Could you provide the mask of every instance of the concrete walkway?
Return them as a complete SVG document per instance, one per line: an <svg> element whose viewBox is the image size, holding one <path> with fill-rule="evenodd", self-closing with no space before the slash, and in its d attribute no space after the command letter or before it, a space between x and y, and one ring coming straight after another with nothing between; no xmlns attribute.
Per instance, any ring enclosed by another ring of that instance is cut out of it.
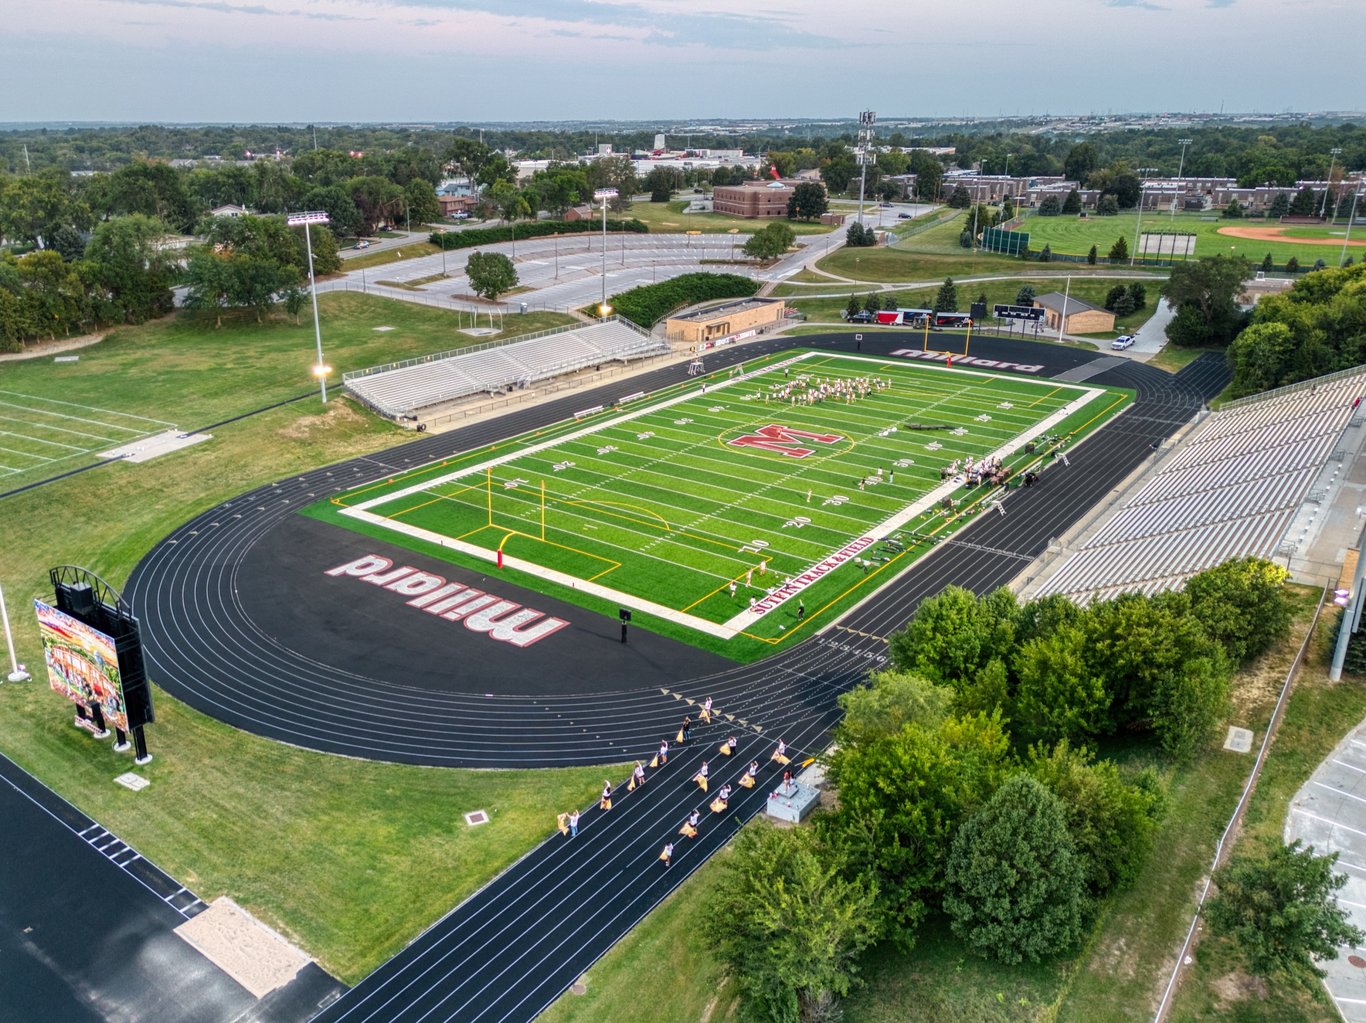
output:
<svg viewBox="0 0 1366 1023"><path fill-rule="evenodd" d="M1338 852L1337 871L1348 875L1347 885L1339 892L1339 902L1354 925L1366 930L1366 721L1351 731L1315 771L1290 804L1285 827L1286 843L1299 839L1322 855ZM1366 947L1340 947L1337 959L1318 964L1328 972L1324 984L1347 1023L1366 1023Z"/></svg>

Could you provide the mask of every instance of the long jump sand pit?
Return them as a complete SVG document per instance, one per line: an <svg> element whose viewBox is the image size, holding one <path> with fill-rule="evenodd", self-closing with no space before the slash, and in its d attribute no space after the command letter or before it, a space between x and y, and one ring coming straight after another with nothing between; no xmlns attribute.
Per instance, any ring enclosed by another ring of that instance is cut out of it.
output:
<svg viewBox="0 0 1366 1023"><path fill-rule="evenodd" d="M1307 238L1288 235L1285 228L1277 227L1236 227L1230 226L1217 229L1219 234L1242 239L1262 241L1287 242L1298 244L1332 246L1342 247L1343 239L1333 238ZM1366 246L1366 239L1348 240L1350 247Z"/></svg>

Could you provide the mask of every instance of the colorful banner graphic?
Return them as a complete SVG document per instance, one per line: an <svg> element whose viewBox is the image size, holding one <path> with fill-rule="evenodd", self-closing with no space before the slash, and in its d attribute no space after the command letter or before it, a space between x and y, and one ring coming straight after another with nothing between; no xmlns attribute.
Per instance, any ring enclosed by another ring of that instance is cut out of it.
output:
<svg viewBox="0 0 1366 1023"><path fill-rule="evenodd" d="M100 706L107 726L128 732L128 723L114 639L39 600L34 600L51 688L76 703Z"/></svg>

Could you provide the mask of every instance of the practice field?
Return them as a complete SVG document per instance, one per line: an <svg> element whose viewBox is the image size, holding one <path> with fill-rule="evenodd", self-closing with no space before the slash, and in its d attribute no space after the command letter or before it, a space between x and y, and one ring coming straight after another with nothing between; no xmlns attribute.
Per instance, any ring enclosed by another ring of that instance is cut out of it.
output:
<svg viewBox="0 0 1366 1023"><path fill-rule="evenodd" d="M343 493L312 513L394 542L486 569L499 562L528 586L613 614L619 605L659 622L723 643L740 636L772 644L793 636L863 595L1001 495L997 485L970 485L969 468L991 458L1019 484L1023 471L1118 412L1130 400L1127 392L956 368L907 365L894 360L802 351L709 383L693 382L659 395L625 397L616 409L584 410L578 421ZM418 607L457 618L479 614L495 600L429 576L405 574L384 580ZM354 568L379 583L379 564Z"/></svg>
<svg viewBox="0 0 1366 1023"><path fill-rule="evenodd" d="M1194 257L1238 254L1258 264L1269 251L1276 266L1282 266L1293 255L1306 270L1322 257L1331 265L1337 265L1337 254L1326 241L1335 240L1341 247L1346 225L1304 228L1302 224L1287 228L1277 237L1239 237L1223 231L1228 229L1264 231L1281 227L1276 221L1224 219L1215 210L1202 213L1178 213L1174 218L1167 211L1145 211L1142 216L1141 233L1176 232L1196 235ZM1072 214L1053 217L1029 215L1017 229L1030 233L1030 249L1038 251L1048 244L1054 253L1085 256L1092 244L1097 246L1099 257L1104 259L1118 238L1123 237L1129 251L1133 252L1138 216L1133 210L1114 216L1097 216L1089 213L1084 219Z"/></svg>
<svg viewBox="0 0 1366 1023"><path fill-rule="evenodd" d="M54 473L86 463L92 455L174 427L171 423L117 411L0 389L0 485L9 478L33 471Z"/></svg>

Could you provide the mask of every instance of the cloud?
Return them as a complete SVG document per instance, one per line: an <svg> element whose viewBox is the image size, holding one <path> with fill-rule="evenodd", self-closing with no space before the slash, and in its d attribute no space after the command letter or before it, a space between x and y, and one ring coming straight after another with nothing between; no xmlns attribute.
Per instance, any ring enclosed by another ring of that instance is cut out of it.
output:
<svg viewBox="0 0 1366 1023"><path fill-rule="evenodd" d="M1106 0L1106 6L1116 8L1133 8L1154 11L1162 11L1169 9L1165 6L1154 3L1149 0Z"/></svg>
<svg viewBox="0 0 1366 1023"><path fill-rule="evenodd" d="M258 16L299 17L312 20L333 21L376 21L374 17L348 15L333 11L312 11L295 8L290 9L274 8L259 4L249 5L233 4L217 0L121 0L121 2L146 6L168 7L227 14L242 14Z"/></svg>
<svg viewBox="0 0 1366 1023"><path fill-rule="evenodd" d="M1207 0L1206 7L1209 8L1224 8L1232 6L1236 3L1236 0Z"/></svg>

